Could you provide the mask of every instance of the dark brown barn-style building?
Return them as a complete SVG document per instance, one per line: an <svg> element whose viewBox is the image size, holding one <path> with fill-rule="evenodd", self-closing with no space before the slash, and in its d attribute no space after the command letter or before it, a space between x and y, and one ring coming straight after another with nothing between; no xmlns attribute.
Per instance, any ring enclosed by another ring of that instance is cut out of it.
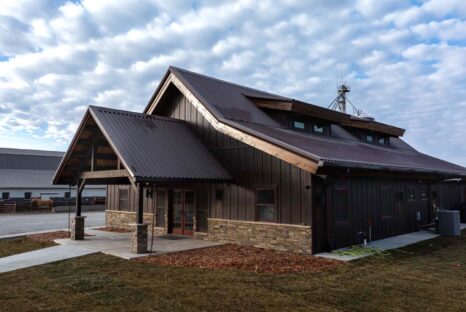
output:
<svg viewBox="0 0 466 312"><path fill-rule="evenodd" d="M106 222L108 226L133 228L132 251L145 252L147 233L153 229L156 235L176 234L191 235L203 239L307 253L317 253L357 243L363 235L374 240L415 231L433 223L435 209L463 209L466 202L466 168L418 152L401 139L406 130L370 119L357 117L296 100L205 76L170 66L143 113L138 113L91 106L86 113L76 134L54 177L53 183L76 185L79 191L87 184L107 184ZM84 238L79 195L73 236L77 239ZM463 211L462 223L466 217Z"/></svg>

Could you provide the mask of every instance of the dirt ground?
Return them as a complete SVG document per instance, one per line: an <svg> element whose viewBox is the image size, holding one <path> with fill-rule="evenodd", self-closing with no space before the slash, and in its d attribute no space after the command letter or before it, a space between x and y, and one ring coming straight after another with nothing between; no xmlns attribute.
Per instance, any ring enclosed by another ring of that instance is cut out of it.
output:
<svg viewBox="0 0 466 312"><path fill-rule="evenodd" d="M321 272L337 266L343 265L343 262L307 255L269 250L258 248L229 244L197 250L193 250L169 254L138 258L136 261L167 266L203 268L210 269L219 269L228 270L233 269L250 272L279 274L309 272Z"/></svg>
<svg viewBox="0 0 466 312"><path fill-rule="evenodd" d="M39 242L43 242L54 243L52 242L56 239L70 238L70 233L66 231L54 231L56 232L51 232L38 234L28 235L27 238L29 238L35 241Z"/></svg>

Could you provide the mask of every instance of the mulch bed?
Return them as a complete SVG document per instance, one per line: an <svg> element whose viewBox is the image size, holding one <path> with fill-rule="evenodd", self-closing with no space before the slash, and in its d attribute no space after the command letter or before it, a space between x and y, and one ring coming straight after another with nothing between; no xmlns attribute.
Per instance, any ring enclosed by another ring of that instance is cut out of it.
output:
<svg viewBox="0 0 466 312"><path fill-rule="evenodd" d="M219 246L168 254L137 258L134 261L161 265L166 266L189 267L203 268L208 269L237 270L260 273L282 274L308 272L322 272L343 264L343 262L335 260L321 258L308 255L277 251L245 246L241 246L232 244L228 244Z"/></svg>
<svg viewBox="0 0 466 312"><path fill-rule="evenodd" d="M95 230L111 232L122 233L128 233L132 232L128 229L113 227L100 227L102 228L98 228Z"/></svg>
<svg viewBox="0 0 466 312"><path fill-rule="evenodd" d="M68 238L70 237L70 233L66 231L54 231L56 232L51 232L38 234L28 235L27 237L35 241L42 242L52 242L56 239L61 239Z"/></svg>

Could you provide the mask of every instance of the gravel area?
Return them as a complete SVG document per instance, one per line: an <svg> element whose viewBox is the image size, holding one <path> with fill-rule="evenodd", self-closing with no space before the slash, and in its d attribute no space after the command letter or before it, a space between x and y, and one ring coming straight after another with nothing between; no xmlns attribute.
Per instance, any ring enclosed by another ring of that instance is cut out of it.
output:
<svg viewBox="0 0 466 312"><path fill-rule="evenodd" d="M343 262L335 260L320 258L308 255L276 251L252 247L242 246L231 244L163 255L156 255L148 257L142 257L135 260L140 262L149 263L166 266L191 267L210 269L237 270L260 273L283 274L289 273L312 272L319 272L331 269L335 267L343 264Z"/></svg>

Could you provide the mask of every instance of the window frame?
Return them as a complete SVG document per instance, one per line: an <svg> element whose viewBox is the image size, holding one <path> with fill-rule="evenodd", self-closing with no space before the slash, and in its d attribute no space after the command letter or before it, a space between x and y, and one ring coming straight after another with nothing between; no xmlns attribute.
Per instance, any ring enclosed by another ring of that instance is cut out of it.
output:
<svg viewBox="0 0 466 312"><path fill-rule="evenodd" d="M352 223L352 214L351 191L348 181L341 181L334 186L333 191L332 201L334 212L334 219L336 225L346 225ZM342 197L337 196L337 192L341 192L342 191L346 192L346 203L339 203L334 199ZM343 215L338 213L340 211L344 211L339 208L344 207L346 208L346 219L344 220L340 218Z"/></svg>
<svg viewBox="0 0 466 312"><path fill-rule="evenodd" d="M154 206L156 218L155 219L155 227L164 228L168 225L167 224L165 216L167 215L168 207L168 190L164 188L156 188L154 194L155 192L155 204L154 202L155 208ZM164 194L163 207L160 206L159 199L159 195L162 191ZM162 209L163 211L163 218L159 220L159 213ZM160 220L163 220L162 224L159 223Z"/></svg>
<svg viewBox="0 0 466 312"><path fill-rule="evenodd" d="M312 126L312 133L318 135L325 135L327 131L326 130L326 125L321 124L317 123L313 123ZM316 131L316 127L320 128L322 129L321 133L320 131Z"/></svg>
<svg viewBox="0 0 466 312"><path fill-rule="evenodd" d="M131 211L129 205L129 200L130 194L129 186L119 186L118 191L118 210L121 211ZM127 197L126 199L122 199L121 197L122 191L125 191L127 195ZM121 201L126 201L126 208L124 209L122 209Z"/></svg>
<svg viewBox="0 0 466 312"><path fill-rule="evenodd" d="M278 197L277 186L275 185L261 185L255 187L255 193L254 191L255 199L255 220L258 222L274 223L278 223ZM273 205L274 216L273 219L269 220L261 220L260 217L259 209L259 205L264 206L269 205ZM272 191L273 193L273 204L265 203L259 203L258 200L258 192L260 191Z"/></svg>
<svg viewBox="0 0 466 312"><path fill-rule="evenodd" d="M32 199L32 192L24 192L24 199L28 200Z"/></svg>
<svg viewBox="0 0 466 312"><path fill-rule="evenodd" d="M293 119L292 124L293 129L301 131L306 131L306 121L301 119ZM298 123L303 125L302 129L301 127L297 127L296 124Z"/></svg>
<svg viewBox="0 0 466 312"><path fill-rule="evenodd" d="M10 192L2 192L2 200L9 200L10 198Z"/></svg>

